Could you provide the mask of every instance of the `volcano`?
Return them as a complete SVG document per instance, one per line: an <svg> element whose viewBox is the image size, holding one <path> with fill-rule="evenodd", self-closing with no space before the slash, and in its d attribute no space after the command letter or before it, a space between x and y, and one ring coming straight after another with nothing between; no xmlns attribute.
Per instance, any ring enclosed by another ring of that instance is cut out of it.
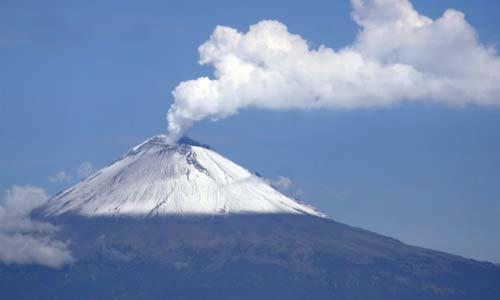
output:
<svg viewBox="0 0 500 300"><path fill-rule="evenodd" d="M209 146L201 144L188 138L182 138L177 145L168 145L166 136L158 135L133 148L120 159L82 182L54 197L42 209L47 217L71 213L86 216L138 216L169 215L173 216L202 215L253 214L281 213L302 214L321 216L320 212L282 194L261 177L254 174L211 150Z"/></svg>
<svg viewBox="0 0 500 300"><path fill-rule="evenodd" d="M500 268L496 265L441 252L407 245L395 239L336 222L313 207L282 194L265 179L216 153L208 146L184 137L175 145L168 144L166 136L158 135L131 149L119 159L76 185L54 196L33 213L33 217L58 226L57 238L68 242L75 262L57 269L39 266L0 265L0 289L5 299L329 299L411 300L415 299L500 300Z"/></svg>

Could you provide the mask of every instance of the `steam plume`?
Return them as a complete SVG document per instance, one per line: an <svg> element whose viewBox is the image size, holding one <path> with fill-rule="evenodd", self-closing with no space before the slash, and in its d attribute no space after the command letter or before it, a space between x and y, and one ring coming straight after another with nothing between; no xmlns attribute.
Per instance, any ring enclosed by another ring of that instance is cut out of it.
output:
<svg viewBox="0 0 500 300"><path fill-rule="evenodd" d="M321 108L350 109L364 107L387 106L403 102L436 102L451 105L500 105L500 60L495 49L481 44L473 27L467 23L463 13L452 9L446 10L440 18L434 20L419 14L408 0L352 0L354 21L361 27L353 44L337 50L322 46L312 50L305 39L298 35L290 33L285 25L277 21L265 20L251 26L246 34L229 27L217 26L210 39L199 47L200 64L211 65L215 68L213 78L204 77L182 82L173 91L174 102L168 112L168 129L171 140L176 141L193 123L206 118L221 119L236 113L242 108L253 107L277 110Z"/></svg>

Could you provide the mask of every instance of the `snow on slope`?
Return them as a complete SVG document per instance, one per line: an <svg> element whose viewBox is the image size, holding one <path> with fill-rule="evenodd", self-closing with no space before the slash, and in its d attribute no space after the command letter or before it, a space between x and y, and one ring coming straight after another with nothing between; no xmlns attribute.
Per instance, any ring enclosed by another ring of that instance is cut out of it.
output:
<svg viewBox="0 0 500 300"><path fill-rule="evenodd" d="M266 181L201 144L187 138L182 139L177 146L167 144L165 135L158 135L133 148L119 160L104 168L85 180L53 197L42 208L43 215L54 216L69 213L91 216L118 215L141 216L168 215L212 215L244 213L280 213L307 214L324 217L322 213L311 207L301 203L282 194L271 186Z"/></svg>

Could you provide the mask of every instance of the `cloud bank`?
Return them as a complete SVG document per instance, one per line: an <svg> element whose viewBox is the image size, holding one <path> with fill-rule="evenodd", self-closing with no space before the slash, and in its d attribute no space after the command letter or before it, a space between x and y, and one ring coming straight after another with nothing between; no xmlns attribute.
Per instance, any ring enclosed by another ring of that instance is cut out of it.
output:
<svg viewBox="0 0 500 300"><path fill-rule="evenodd" d="M49 223L34 221L30 219L29 215L32 210L43 203L48 199L47 193L43 189L33 186L27 185L25 186L14 186L7 190L3 198L0 202L0 262L11 264L39 264L56 268L72 261L73 259L68 249L66 243L53 239L52 234L58 229Z"/></svg>
<svg viewBox="0 0 500 300"><path fill-rule="evenodd" d="M360 28L354 43L338 50L322 46L312 50L303 37L290 33L285 25L277 21L268 20L252 25L246 34L226 26L217 26L210 39L199 47L200 64L214 66L213 78L203 77L182 82L172 92L174 101L167 114L169 135L174 142L195 122L208 118L216 120L235 114L241 109L251 107L276 110L325 108L346 109L392 105L403 102L436 102L454 106L467 104L484 105L500 105L500 59L495 49L481 44L473 27L466 21L463 13L448 8L440 18L433 20L418 13L408 0L352 0L352 17Z"/></svg>

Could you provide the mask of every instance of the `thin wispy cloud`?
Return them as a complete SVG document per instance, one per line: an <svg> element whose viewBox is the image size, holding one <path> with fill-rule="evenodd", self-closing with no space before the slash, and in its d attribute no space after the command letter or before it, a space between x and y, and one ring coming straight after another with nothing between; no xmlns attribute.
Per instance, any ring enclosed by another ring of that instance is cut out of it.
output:
<svg viewBox="0 0 500 300"><path fill-rule="evenodd" d="M59 171L52 175L47 177L47 180L52 183L64 183L71 182L73 179L73 177L69 174L64 171Z"/></svg>
<svg viewBox="0 0 500 300"><path fill-rule="evenodd" d="M393 105L405 102L431 102L454 106L471 105L500 105L500 59L494 47L481 44L474 28L467 22L463 13L452 9L446 10L441 17L434 20L417 12L409 0L352 0L352 17L360 29L354 43L337 50L324 46L312 50L304 37L289 32L285 24L272 20L265 20L251 26L247 32L241 32L231 27L217 26L210 39L199 47L200 64L212 66L214 70L213 78L203 77L182 82L173 91L174 102L168 112L168 128L171 139L175 141L195 122L208 118L214 120L225 118L245 108L252 107L276 110L329 108L336 109L351 109Z"/></svg>
<svg viewBox="0 0 500 300"><path fill-rule="evenodd" d="M68 248L68 243L54 239L53 235L58 229L49 223L37 221L30 218L30 214L32 210L45 202L49 198L44 189L29 185L25 186L13 186L6 191L0 202L0 263L13 264L38 264L50 267L57 268L73 261L73 258Z"/></svg>
<svg viewBox="0 0 500 300"><path fill-rule="evenodd" d="M270 181L271 184L281 190L285 191L291 188L293 184L293 182L290 178L283 176L277 176L275 179Z"/></svg>
<svg viewBox="0 0 500 300"><path fill-rule="evenodd" d="M88 177L93 174L96 170L94 166L91 162L86 161L82 163L76 168L72 171L59 171L54 174L50 176L47 176L47 180L52 183L69 183L75 181L75 179L84 179Z"/></svg>
<svg viewBox="0 0 500 300"><path fill-rule="evenodd" d="M277 189L283 193L285 193L293 197L301 197L305 195L305 193L303 189L298 186L297 185L291 178L284 176L280 175L273 179L268 180L269 184L270 184Z"/></svg>
<svg viewBox="0 0 500 300"><path fill-rule="evenodd" d="M84 179L88 177L94 173L95 172L95 168L92 163L87 161L88 162L83 162L78 168L77 172L79 177L82 179Z"/></svg>

